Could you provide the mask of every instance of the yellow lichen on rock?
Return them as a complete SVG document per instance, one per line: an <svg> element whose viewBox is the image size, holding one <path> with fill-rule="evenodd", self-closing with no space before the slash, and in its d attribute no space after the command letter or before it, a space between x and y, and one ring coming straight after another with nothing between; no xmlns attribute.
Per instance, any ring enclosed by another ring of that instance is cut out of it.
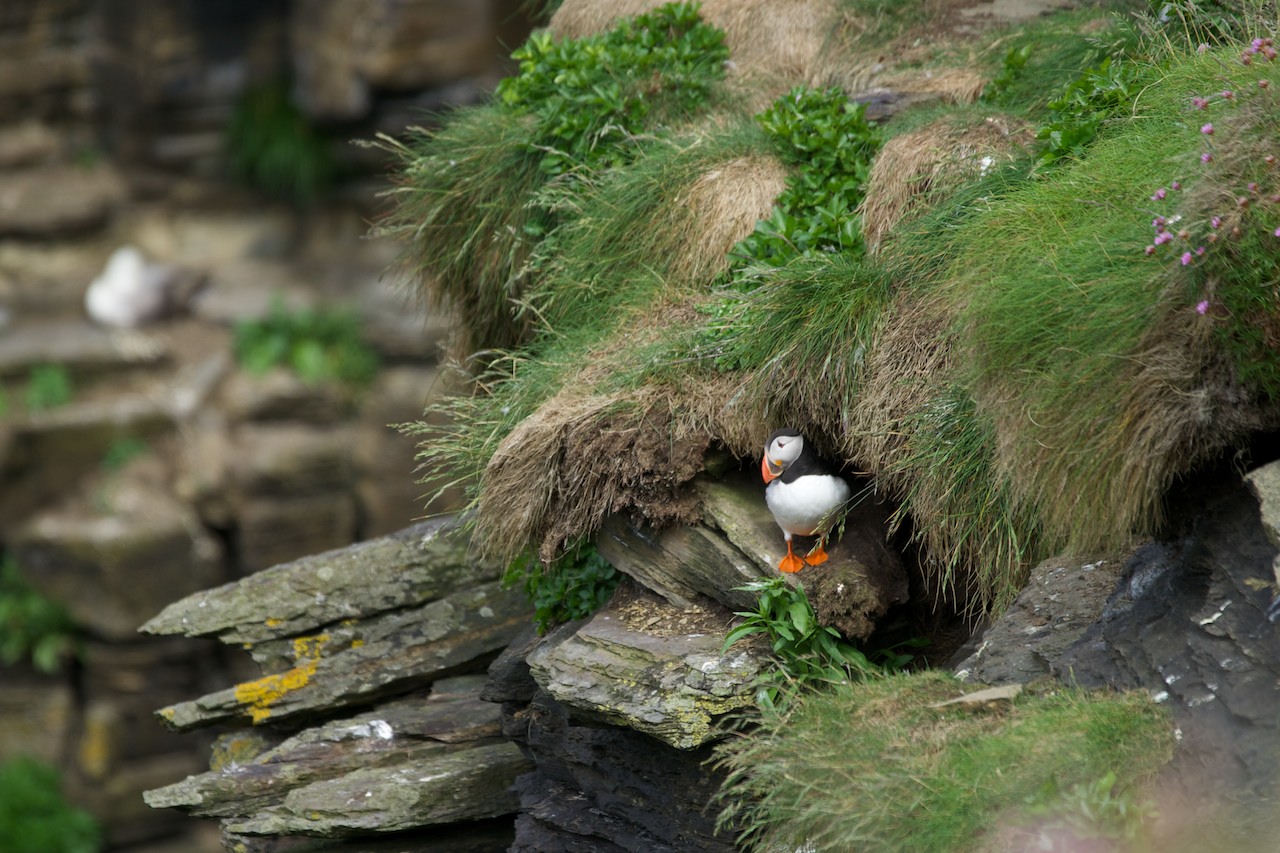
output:
<svg viewBox="0 0 1280 853"><path fill-rule="evenodd" d="M323 647L329 640L329 634L321 634L316 636L295 638L293 642L295 666L284 673L270 675L237 685L235 689L236 701L247 707L253 723L258 724L272 716L271 706L287 694L308 684L312 675L317 670Z"/></svg>

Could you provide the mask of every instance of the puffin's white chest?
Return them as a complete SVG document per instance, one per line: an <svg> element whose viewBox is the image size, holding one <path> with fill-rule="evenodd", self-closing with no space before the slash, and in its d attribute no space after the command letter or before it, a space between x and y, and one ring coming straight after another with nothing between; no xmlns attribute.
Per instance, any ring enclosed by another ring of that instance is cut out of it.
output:
<svg viewBox="0 0 1280 853"><path fill-rule="evenodd" d="M780 527L786 532L797 535L813 535L826 516L850 498L850 488L842 478L831 475L805 475L790 483L775 480L766 487L766 503Z"/></svg>

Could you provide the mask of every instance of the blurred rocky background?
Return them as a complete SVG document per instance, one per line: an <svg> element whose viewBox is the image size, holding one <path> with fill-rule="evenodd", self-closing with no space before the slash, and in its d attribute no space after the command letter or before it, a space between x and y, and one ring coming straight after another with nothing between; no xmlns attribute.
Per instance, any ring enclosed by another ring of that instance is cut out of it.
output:
<svg viewBox="0 0 1280 853"><path fill-rule="evenodd" d="M220 850L217 832L175 812L146 808L140 793L207 768L209 740L168 733L153 720L153 710L226 683L240 663L215 644L141 637L135 629L171 601L272 565L404 528L425 512L413 471L414 440L388 426L420 417L426 397L439 385L437 347L449 329L412 301L395 268L396 246L368 236L388 185L386 151L352 143L431 121L430 114L483 97L508 70L508 53L529 31L519 0L3 0L0 14L0 560L0 850L19 815L37 813L18 799L56 768L71 810L57 819L78 832L77 808L93 816L101 849L156 852Z"/></svg>

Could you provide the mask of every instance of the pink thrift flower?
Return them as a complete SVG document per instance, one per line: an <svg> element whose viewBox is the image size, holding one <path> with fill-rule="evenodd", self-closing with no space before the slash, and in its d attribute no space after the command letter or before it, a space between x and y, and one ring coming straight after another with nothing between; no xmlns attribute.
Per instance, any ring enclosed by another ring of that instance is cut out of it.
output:
<svg viewBox="0 0 1280 853"><path fill-rule="evenodd" d="M1198 109L1206 109L1208 104L1208 99L1201 97L1192 97L1191 101L1193 106Z"/></svg>
<svg viewBox="0 0 1280 853"><path fill-rule="evenodd" d="M1237 198L1237 203L1238 207L1243 208L1247 208L1249 205L1249 198L1242 196Z"/></svg>
<svg viewBox="0 0 1280 853"><path fill-rule="evenodd" d="M1259 79L1257 82L1258 87L1262 89L1269 89L1270 81L1266 79Z"/></svg>
<svg viewBox="0 0 1280 853"><path fill-rule="evenodd" d="M1205 315L1208 309L1209 304L1207 300L1202 300L1196 305L1196 309L1197 313L1201 315Z"/></svg>
<svg viewBox="0 0 1280 853"><path fill-rule="evenodd" d="M1261 49L1264 45L1264 42L1262 38L1254 38L1251 42L1251 47L1255 50Z"/></svg>
<svg viewBox="0 0 1280 853"><path fill-rule="evenodd" d="M1212 135L1214 132L1214 127L1212 123L1206 123L1201 127L1200 132L1205 135Z"/></svg>
<svg viewBox="0 0 1280 853"><path fill-rule="evenodd" d="M1196 50L1197 54L1202 54L1207 53L1209 49L1209 45L1206 43L1200 43Z"/></svg>
<svg viewBox="0 0 1280 853"><path fill-rule="evenodd" d="M1277 158L1273 154L1269 154L1264 157L1264 162L1269 166L1274 166L1276 162Z"/></svg>
<svg viewBox="0 0 1280 853"><path fill-rule="evenodd" d="M1201 156L1201 161L1204 163L1209 163L1213 159L1211 152L1204 152Z"/></svg>
<svg viewBox="0 0 1280 853"><path fill-rule="evenodd" d="M1279 227L1275 230L1274 234L1276 237L1280 237L1280 227Z"/></svg>
<svg viewBox="0 0 1280 853"><path fill-rule="evenodd" d="M1156 247L1153 245L1147 245L1144 250L1144 254L1149 256L1155 253Z"/></svg>
<svg viewBox="0 0 1280 853"><path fill-rule="evenodd" d="M1157 233L1163 230L1167 222L1167 220L1162 216L1157 216L1152 221L1152 227Z"/></svg>
<svg viewBox="0 0 1280 853"><path fill-rule="evenodd" d="M1162 200L1166 198L1166 190L1163 188L1159 188L1151 197L1151 201L1157 201Z"/></svg>
<svg viewBox="0 0 1280 853"><path fill-rule="evenodd" d="M1178 191L1182 189L1180 182L1175 180L1171 184L1171 189L1174 191Z"/></svg>
<svg viewBox="0 0 1280 853"><path fill-rule="evenodd" d="M1206 247L1202 245L1196 248L1195 253L1197 257L1203 256L1206 252Z"/></svg>
<svg viewBox="0 0 1280 853"><path fill-rule="evenodd" d="M1192 253L1188 251L1183 253L1181 257L1181 264L1185 266L1190 264L1192 259Z"/></svg>
<svg viewBox="0 0 1280 853"><path fill-rule="evenodd" d="M1256 193L1258 189L1258 184L1255 182L1250 182L1247 184L1247 188L1250 193Z"/></svg>
<svg viewBox="0 0 1280 853"><path fill-rule="evenodd" d="M1252 61L1248 53L1247 52L1241 56L1241 64L1247 66L1251 65Z"/></svg>
<svg viewBox="0 0 1280 853"><path fill-rule="evenodd" d="M1215 229L1219 228L1221 225L1221 218L1217 216L1213 216L1210 221L1211 227Z"/></svg>
<svg viewBox="0 0 1280 853"><path fill-rule="evenodd" d="M1154 245L1160 245L1169 242L1173 239L1173 235L1167 231L1163 231L1156 235L1153 241Z"/></svg>
<svg viewBox="0 0 1280 853"><path fill-rule="evenodd" d="M1274 61L1277 56L1277 51L1269 45L1263 48L1262 52L1269 61Z"/></svg>
<svg viewBox="0 0 1280 853"><path fill-rule="evenodd" d="M1222 98L1228 100L1234 99L1234 92L1230 90L1225 90L1220 93Z"/></svg>

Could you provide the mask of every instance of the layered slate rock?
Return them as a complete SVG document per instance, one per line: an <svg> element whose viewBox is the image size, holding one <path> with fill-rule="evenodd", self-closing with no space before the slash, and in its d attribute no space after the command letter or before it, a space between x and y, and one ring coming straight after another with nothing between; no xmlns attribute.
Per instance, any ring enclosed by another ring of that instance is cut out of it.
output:
<svg viewBox="0 0 1280 853"><path fill-rule="evenodd" d="M724 638L732 624L732 614L721 607L679 609L640 587L623 587L609 605L567 636L555 636L537 647L526 659L534 679L545 692L583 718L604 722L641 732L679 749L692 749L717 736L715 724L724 715L753 706L753 682L767 663L759 649L747 645L723 650Z"/></svg>
<svg viewBox="0 0 1280 853"><path fill-rule="evenodd" d="M518 807L510 783L532 766L520 749L502 737L498 706L478 699L484 679L478 672L530 622L529 604L522 593L501 588L498 567L469 557L466 538L451 524L434 520L379 539L276 566L235 583L198 593L170 606L143 627L148 633L211 637L243 647L262 669L263 676L158 711L161 720L178 731L219 723L246 726L220 738L212 770L146 793L147 804L222 820L228 850L261 851L279 849L349 849L328 840L400 835L439 825L474 826L475 832L444 833L458 843L452 849L494 849L495 839L510 839L510 821L491 823ZM324 844L286 841L297 835L326 839Z"/></svg>
<svg viewBox="0 0 1280 853"><path fill-rule="evenodd" d="M478 699L484 676L465 676L436 682L429 693L417 693L388 702L363 713L310 728L256 754L246 755L243 749L217 769L147 793L146 802L153 807L178 808L198 816L224 818L229 831L244 835L345 834L360 831L393 832L425 825L496 816L514 811L516 798L505 789L512 778L531 767L514 745L502 739L498 707ZM359 805L355 810L344 804L353 801Z"/></svg>

